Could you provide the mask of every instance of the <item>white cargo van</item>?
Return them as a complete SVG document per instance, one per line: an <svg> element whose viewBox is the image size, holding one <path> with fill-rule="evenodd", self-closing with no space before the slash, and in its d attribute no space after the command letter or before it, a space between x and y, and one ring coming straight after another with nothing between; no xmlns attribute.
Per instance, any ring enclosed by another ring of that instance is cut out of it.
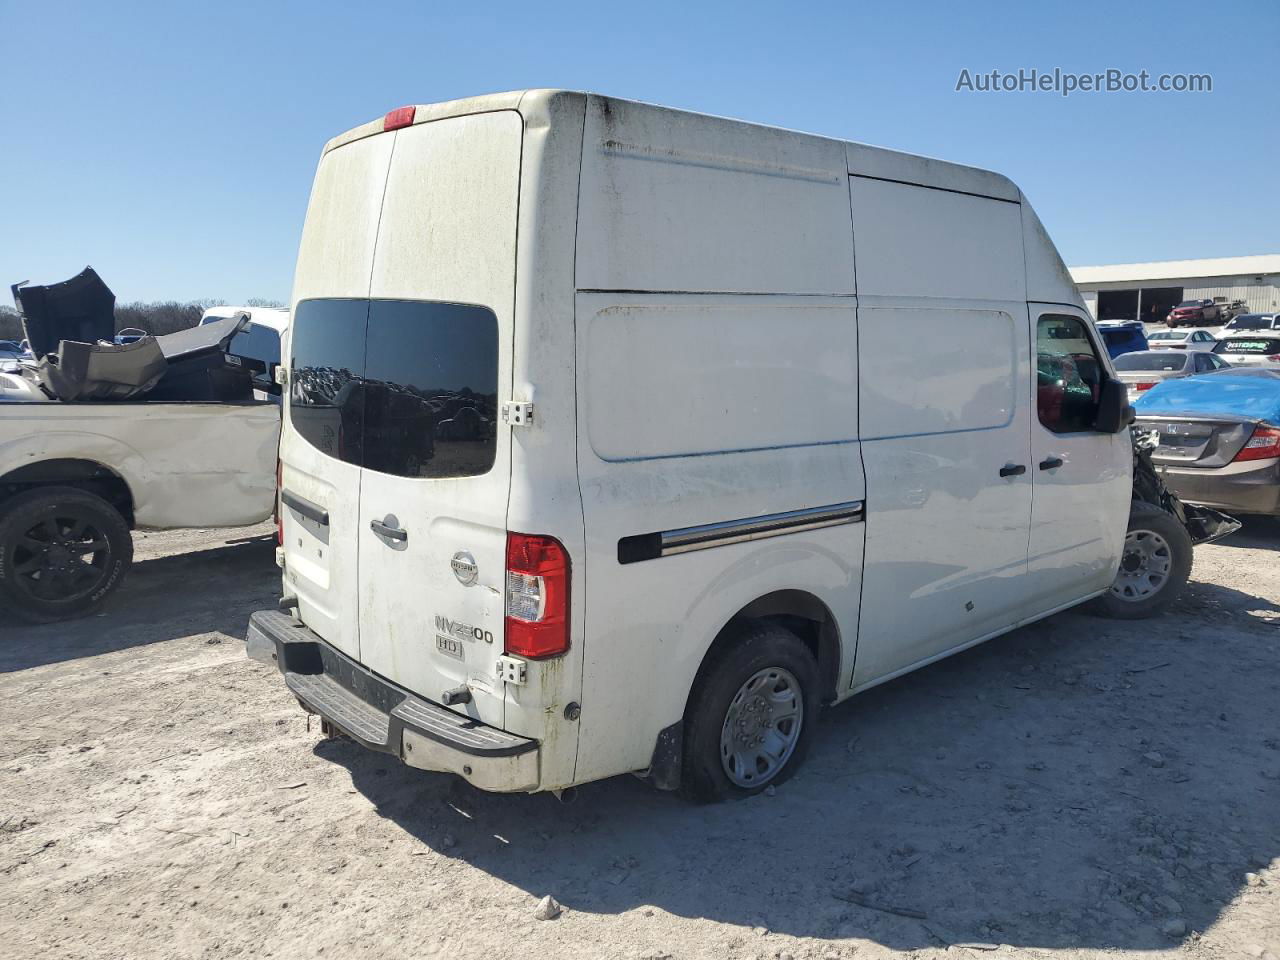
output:
<svg viewBox="0 0 1280 960"><path fill-rule="evenodd" d="M1131 501L1130 409L1071 279L1030 205L1014 184L995 173L846 142L587 94L533 90L401 109L329 141L320 161L301 242L293 295L282 453L282 609L253 615L248 652L277 662L289 688L328 728L424 769L454 771L481 788L508 792L557 789L629 771L701 798L759 791L797 766L819 708L1035 619L1103 594L1122 612L1145 613L1185 574L1158 546L1130 550L1113 594Z"/></svg>

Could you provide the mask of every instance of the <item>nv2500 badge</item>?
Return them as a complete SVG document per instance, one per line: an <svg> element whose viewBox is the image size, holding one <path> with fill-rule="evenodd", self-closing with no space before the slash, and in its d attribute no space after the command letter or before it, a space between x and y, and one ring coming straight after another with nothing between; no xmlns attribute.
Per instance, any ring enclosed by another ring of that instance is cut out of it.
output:
<svg viewBox="0 0 1280 960"><path fill-rule="evenodd" d="M435 624L437 631L455 639L469 641L480 641L490 644L494 643L494 637L491 631L460 621L453 620L447 617L435 615Z"/></svg>

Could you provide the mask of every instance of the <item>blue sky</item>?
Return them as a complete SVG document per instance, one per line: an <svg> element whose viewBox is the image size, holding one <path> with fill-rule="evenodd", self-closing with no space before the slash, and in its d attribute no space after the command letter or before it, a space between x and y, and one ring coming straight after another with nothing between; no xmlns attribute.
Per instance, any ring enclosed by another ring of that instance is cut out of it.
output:
<svg viewBox="0 0 1280 960"><path fill-rule="evenodd" d="M0 1L0 101L7 130L0 153L4 216L0 221L0 281L56 282L91 262L121 299L288 298L301 223L319 149L329 137L399 105L536 85L586 89L877 144L991 168L1010 176L1026 191L1070 265L1280 252L1280 217L1277 53L1280 7L1274 0L1226 4L1174 3L839 3L500 3L74 3ZM1112 67L1132 72L1213 74L1211 94L956 93L959 73L1032 68L1090 73Z"/></svg>

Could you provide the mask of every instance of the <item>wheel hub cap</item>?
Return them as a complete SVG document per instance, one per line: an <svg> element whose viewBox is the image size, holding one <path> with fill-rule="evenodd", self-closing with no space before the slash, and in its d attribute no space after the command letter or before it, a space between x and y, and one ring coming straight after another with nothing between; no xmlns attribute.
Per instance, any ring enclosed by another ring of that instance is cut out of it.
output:
<svg viewBox="0 0 1280 960"><path fill-rule="evenodd" d="M803 697L797 677L783 667L770 667L756 672L741 686L731 702L722 727L720 750L723 769L730 780L740 787L758 787L772 779L789 760L799 740L803 719Z"/></svg>
<svg viewBox="0 0 1280 960"><path fill-rule="evenodd" d="M1167 541L1155 531L1137 529L1129 531L1125 539L1124 550L1119 569L1111 588L1112 595L1126 602L1140 602L1148 599L1160 591L1168 581L1173 564L1172 551Z"/></svg>

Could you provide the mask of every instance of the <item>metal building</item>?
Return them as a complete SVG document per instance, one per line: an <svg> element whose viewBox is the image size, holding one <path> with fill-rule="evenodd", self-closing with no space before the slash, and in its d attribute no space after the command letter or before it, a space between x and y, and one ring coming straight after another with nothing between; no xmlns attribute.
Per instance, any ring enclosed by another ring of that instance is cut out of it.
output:
<svg viewBox="0 0 1280 960"><path fill-rule="evenodd" d="M1250 312L1273 312L1280 309L1280 253L1239 257L1077 267L1068 268L1090 310L1098 320L1140 319L1148 323L1162 323L1172 306L1184 300L1199 299L1217 299L1228 303L1236 299L1245 301Z"/></svg>

